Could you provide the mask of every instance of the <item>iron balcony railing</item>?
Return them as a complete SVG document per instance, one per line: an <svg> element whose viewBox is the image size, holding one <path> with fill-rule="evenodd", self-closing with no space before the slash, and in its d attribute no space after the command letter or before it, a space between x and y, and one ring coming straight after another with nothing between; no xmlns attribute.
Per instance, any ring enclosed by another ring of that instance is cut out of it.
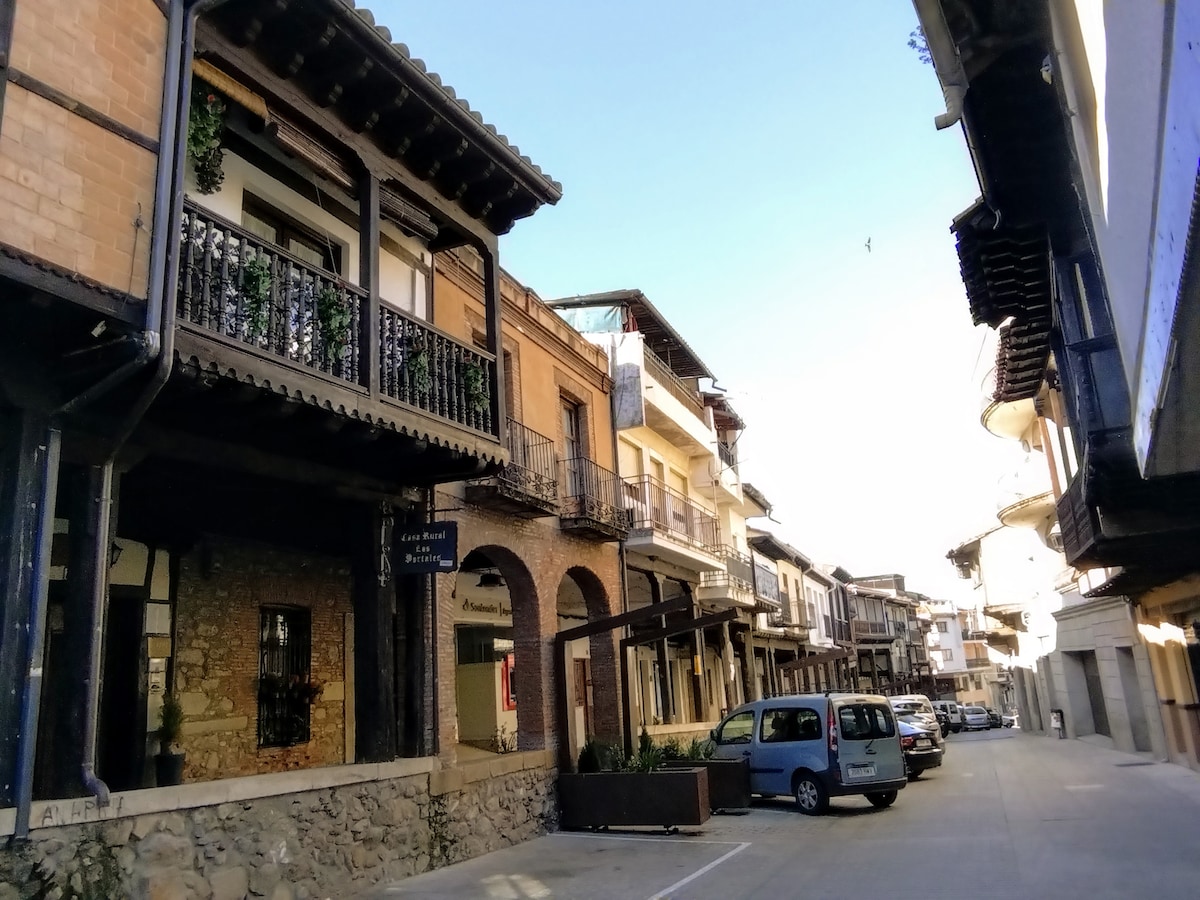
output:
<svg viewBox="0 0 1200 900"><path fill-rule="evenodd" d="M991 665L991 661L986 658L968 658L966 661L967 667L971 669L987 667Z"/></svg>
<svg viewBox="0 0 1200 900"><path fill-rule="evenodd" d="M890 623L885 622L862 620L854 620L852 624L853 628L853 632L855 636L870 636L893 637L895 633Z"/></svg>
<svg viewBox="0 0 1200 900"><path fill-rule="evenodd" d="M750 557L727 545L722 545L714 553L724 561L724 568L716 571L701 571L700 576L701 586L734 588L748 595L753 593L753 566ZM630 488L627 482L627 493L631 493Z"/></svg>
<svg viewBox="0 0 1200 900"><path fill-rule="evenodd" d="M562 500L560 504L560 518L567 520L587 520L626 534L630 528L629 512L625 509L621 499L622 482L617 474L584 457L576 457L562 461L560 466L562 474L561 484Z"/></svg>
<svg viewBox="0 0 1200 900"><path fill-rule="evenodd" d="M729 468L736 468L737 464L737 457L736 450L733 445L727 444L722 441L718 441L717 445L719 458L723 466Z"/></svg>
<svg viewBox="0 0 1200 900"><path fill-rule="evenodd" d="M717 554L720 543L720 527L716 517L678 491L667 486L650 475L626 480L626 503L631 516L631 527L637 529L651 529L687 543L706 552Z"/></svg>
<svg viewBox="0 0 1200 900"><path fill-rule="evenodd" d="M230 222L187 201L181 229L180 277L177 298L180 321L267 357L272 357L365 390L370 382L371 366L378 366L380 398L404 404L457 425L496 437L499 430L491 412L496 370L494 357L459 341L398 310L381 306L378 322L368 323L368 297L363 290ZM379 330L379 360L370 359L367 327Z"/></svg>
<svg viewBox="0 0 1200 900"><path fill-rule="evenodd" d="M780 589L778 575L756 558L754 561L755 593L757 599L765 602L775 608L780 605L779 593Z"/></svg>
<svg viewBox="0 0 1200 900"><path fill-rule="evenodd" d="M698 393L675 374L653 351L646 349L644 356L646 369L649 374L686 408L702 421L707 422L706 409Z"/></svg>
<svg viewBox="0 0 1200 900"><path fill-rule="evenodd" d="M508 421L508 446L510 457L498 476L499 480L515 491L537 498L549 503L556 503L558 496L558 488L556 456L553 440L529 428L509 416Z"/></svg>

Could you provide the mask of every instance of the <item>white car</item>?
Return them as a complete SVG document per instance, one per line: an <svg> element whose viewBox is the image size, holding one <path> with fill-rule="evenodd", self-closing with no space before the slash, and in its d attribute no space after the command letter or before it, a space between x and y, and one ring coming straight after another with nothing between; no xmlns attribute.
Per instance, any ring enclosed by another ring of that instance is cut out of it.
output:
<svg viewBox="0 0 1200 900"><path fill-rule="evenodd" d="M1019 727L1017 713L1007 714L1002 715L1002 723L1005 728Z"/></svg>
<svg viewBox="0 0 1200 900"><path fill-rule="evenodd" d="M963 727L967 730L988 730L991 726L990 720L986 708L979 706L965 706L962 708L963 716Z"/></svg>

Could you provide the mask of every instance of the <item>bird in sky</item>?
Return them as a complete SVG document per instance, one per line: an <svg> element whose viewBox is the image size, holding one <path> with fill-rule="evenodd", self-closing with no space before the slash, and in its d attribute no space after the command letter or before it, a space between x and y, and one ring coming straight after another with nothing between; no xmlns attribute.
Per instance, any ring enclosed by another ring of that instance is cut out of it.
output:
<svg viewBox="0 0 1200 900"><path fill-rule="evenodd" d="M868 237L864 245L869 254L872 250L871 243L871 239L872 238Z"/></svg>

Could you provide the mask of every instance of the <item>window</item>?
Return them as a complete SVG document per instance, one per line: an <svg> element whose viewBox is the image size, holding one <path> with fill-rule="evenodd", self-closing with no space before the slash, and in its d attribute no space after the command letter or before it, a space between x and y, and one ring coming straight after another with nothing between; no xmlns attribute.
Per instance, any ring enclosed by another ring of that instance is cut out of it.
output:
<svg viewBox="0 0 1200 900"><path fill-rule="evenodd" d="M948 623L945 621L937 621L937 630L941 633L948 633Z"/></svg>
<svg viewBox="0 0 1200 900"><path fill-rule="evenodd" d="M944 661L948 661L953 659L953 654L952 650L948 649L942 649L942 656Z"/></svg>
<svg viewBox="0 0 1200 900"><path fill-rule="evenodd" d="M729 719L720 727L716 740L717 744L731 744L750 743L754 725L754 712L750 710L736 714Z"/></svg>
<svg viewBox="0 0 1200 900"><path fill-rule="evenodd" d="M283 248L308 264L335 273L341 274L341 247L302 225L266 203L251 195L246 195L243 208L242 223L247 230L264 240Z"/></svg>
<svg viewBox="0 0 1200 900"><path fill-rule="evenodd" d="M868 740L890 737L896 733L894 721L890 708L877 704L853 704L844 706L839 709L839 722L840 736L847 741Z"/></svg>
<svg viewBox="0 0 1200 900"><path fill-rule="evenodd" d="M284 747L306 742L310 739L310 715L313 690L311 675L311 615L308 609L277 607L263 607L260 611L260 659L258 709L258 743L260 747Z"/></svg>
<svg viewBox="0 0 1200 900"><path fill-rule="evenodd" d="M575 459L583 456L580 409L579 405L563 398L561 408L564 448L564 458L569 459Z"/></svg>
<svg viewBox="0 0 1200 900"><path fill-rule="evenodd" d="M821 719L813 710L805 708L768 709L763 715L760 740L764 742L788 742L816 740L821 737Z"/></svg>

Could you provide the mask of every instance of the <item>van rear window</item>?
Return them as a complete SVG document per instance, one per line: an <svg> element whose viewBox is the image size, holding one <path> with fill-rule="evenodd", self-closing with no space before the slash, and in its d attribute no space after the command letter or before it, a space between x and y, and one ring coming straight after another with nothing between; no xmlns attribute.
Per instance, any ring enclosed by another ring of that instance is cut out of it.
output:
<svg viewBox="0 0 1200 900"><path fill-rule="evenodd" d="M839 726L840 736L845 740L871 740L895 736L895 722L890 709L886 706L879 704L850 704L839 707Z"/></svg>

